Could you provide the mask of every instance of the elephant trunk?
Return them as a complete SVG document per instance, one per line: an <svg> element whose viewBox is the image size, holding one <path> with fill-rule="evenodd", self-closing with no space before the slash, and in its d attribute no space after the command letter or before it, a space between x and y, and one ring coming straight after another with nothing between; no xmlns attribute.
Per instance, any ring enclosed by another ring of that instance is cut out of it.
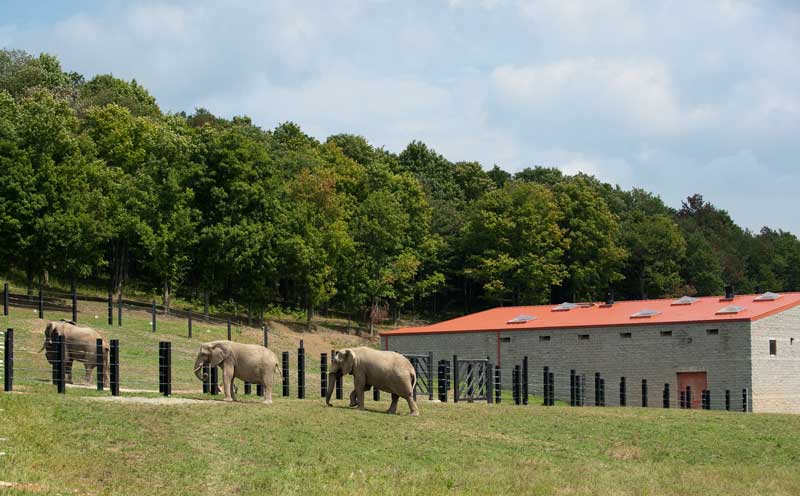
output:
<svg viewBox="0 0 800 496"><path fill-rule="evenodd" d="M326 404L330 406L331 405L330 400L335 387L336 381L340 374L337 372L331 371L328 375L327 387L326 396Z"/></svg>
<svg viewBox="0 0 800 496"><path fill-rule="evenodd" d="M202 357L198 356L195 362L194 372L196 376L200 381L205 382L208 380L208 374L206 374L204 370L205 362Z"/></svg>

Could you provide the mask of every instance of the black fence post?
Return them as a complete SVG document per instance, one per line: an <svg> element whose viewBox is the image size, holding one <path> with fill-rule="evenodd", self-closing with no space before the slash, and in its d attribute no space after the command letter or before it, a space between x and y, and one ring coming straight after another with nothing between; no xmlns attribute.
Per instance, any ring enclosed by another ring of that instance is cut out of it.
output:
<svg viewBox="0 0 800 496"><path fill-rule="evenodd" d="M549 366L544 366L543 369L543 390L542 394L543 398L543 406L548 406L549 398L549 389L548 385L549 379Z"/></svg>
<svg viewBox="0 0 800 496"><path fill-rule="evenodd" d="M58 393L64 394L66 389L66 371L67 367L66 358L66 339L64 335L60 334L57 337L58 363L59 363L58 372Z"/></svg>
<svg viewBox="0 0 800 496"><path fill-rule="evenodd" d="M529 405L529 381L528 360L528 356L524 356L522 364L522 401L523 405Z"/></svg>
<svg viewBox="0 0 800 496"><path fill-rule="evenodd" d="M193 330L192 325L193 325L192 316L192 309L190 308L189 307L187 320L188 326L188 338L191 339L192 337Z"/></svg>
<svg viewBox="0 0 800 496"><path fill-rule="evenodd" d="M110 348L109 352L110 358L110 387L112 396L119 396L120 392L119 354L119 341L113 338L110 342Z"/></svg>
<svg viewBox="0 0 800 496"><path fill-rule="evenodd" d="M575 396L576 394L575 402L576 406L583 406L583 378L580 374L576 374L575 379Z"/></svg>
<svg viewBox="0 0 800 496"><path fill-rule="evenodd" d="M285 350L282 354L282 374L283 378L282 385L282 395L287 398L290 394L289 365L289 352Z"/></svg>
<svg viewBox="0 0 800 496"><path fill-rule="evenodd" d="M159 392L160 394L164 394L166 382L165 375L166 362L165 355L165 348L166 342L160 340L159 345L159 352L158 356L159 360L158 376Z"/></svg>
<svg viewBox="0 0 800 496"><path fill-rule="evenodd" d="M38 295L38 318L40 319L44 319L44 307L43 290L40 284Z"/></svg>
<svg viewBox="0 0 800 496"><path fill-rule="evenodd" d="M266 348L270 347L269 346L269 342L268 336L269 324L265 324L262 328L263 336L263 346Z"/></svg>
<svg viewBox="0 0 800 496"><path fill-rule="evenodd" d="M219 384L218 371L218 367L213 367L209 366L210 368L210 372L209 376L210 378L210 382L209 386L211 395L219 395Z"/></svg>
<svg viewBox="0 0 800 496"><path fill-rule="evenodd" d="M172 392L172 363L171 342L167 342L165 351L166 355L166 381L165 396L171 396Z"/></svg>
<svg viewBox="0 0 800 496"><path fill-rule="evenodd" d="M98 337L96 340L96 346L95 350L97 363L96 366L96 387L97 391L104 391L104 379L106 371L105 369L106 365L104 361L104 357L105 353L103 339Z"/></svg>
<svg viewBox="0 0 800 496"><path fill-rule="evenodd" d="M747 388L743 388L742 391L742 412L748 412L748 392Z"/></svg>
<svg viewBox="0 0 800 496"><path fill-rule="evenodd" d="M496 405L501 403L501 388L502 390L501 381L501 367L498 365L494 367L494 380L495 384L494 389L495 401Z"/></svg>
<svg viewBox="0 0 800 496"><path fill-rule="evenodd" d="M227 340L230 341L231 341L232 336L231 331L231 323L230 319L227 319Z"/></svg>
<svg viewBox="0 0 800 496"><path fill-rule="evenodd" d="M107 304L107 321L109 326L113 326L113 297L111 293L111 292L108 293Z"/></svg>
<svg viewBox="0 0 800 496"><path fill-rule="evenodd" d="M117 316L118 326L122 328L122 320L123 308L122 293L119 294L117 305Z"/></svg>
<svg viewBox="0 0 800 496"><path fill-rule="evenodd" d="M9 290L8 283L6 282L4 283L3 296L3 314L4 316L8 316L9 312Z"/></svg>
<svg viewBox="0 0 800 496"><path fill-rule="evenodd" d="M327 353L322 352L320 356L320 380L321 378L320 387L320 391L321 397L326 397L328 384L327 383L328 364L328 360Z"/></svg>
<svg viewBox="0 0 800 496"><path fill-rule="evenodd" d="M157 316L156 303L154 299L152 302L151 312L152 316L152 332L156 333L157 327Z"/></svg>
<svg viewBox="0 0 800 496"><path fill-rule="evenodd" d="M626 392L626 381L625 377L621 377L620 379L620 383L619 387L620 397L619 402L620 406L626 406L627 401Z"/></svg>
<svg viewBox="0 0 800 496"><path fill-rule="evenodd" d="M297 391L298 399L305 399L305 355L304 344L303 340L300 340L300 344L297 353L297 359L298 389Z"/></svg>
<svg viewBox="0 0 800 496"><path fill-rule="evenodd" d="M456 403L459 401L459 373L458 360L457 355L453 355L452 369L453 387L454 397L453 402Z"/></svg>
<svg viewBox="0 0 800 496"><path fill-rule="evenodd" d="M14 330L11 328L7 328L4 337L4 362L3 360L4 368L4 391L9 392L13 390L14 362Z"/></svg>
<svg viewBox="0 0 800 496"><path fill-rule="evenodd" d="M670 408L670 387L669 383L665 383L664 386L662 396L662 404L663 408L667 409Z"/></svg>
<svg viewBox="0 0 800 496"><path fill-rule="evenodd" d="M487 355L487 360L483 368L485 394L487 403L492 405L494 397L493 392L494 380L493 375L494 367L489 360L489 358Z"/></svg>
<svg viewBox="0 0 800 496"><path fill-rule="evenodd" d="M641 393L642 407L647 407L648 405L648 388L647 381L646 379L642 379L642 386Z"/></svg>
<svg viewBox="0 0 800 496"><path fill-rule="evenodd" d="M433 401L434 396L433 377L433 352L429 352L428 355L427 371L428 377L427 376L429 395L429 401ZM373 394L376 401L379 399L379 390L375 389ZM376 399L375 395L378 395Z"/></svg>
<svg viewBox="0 0 800 496"><path fill-rule="evenodd" d="M691 386L686 385L686 408L688 409L692 409L692 395Z"/></svg>
<svg viewBox="0 0 800 496"><path fill-rule="evenodd" d="M336 377L335 384L335 397L338 401L339 400L343 399L343 376L340 372Z"/></svg>
<svg viewBox="0 0 800 496"><path fill-rule="evenodd" d="M554 372L549 372L548 376L549 390L549 406L554 406L555 398L555 376Z"/></svg>
<svg viewBox="0 0 800 496"><path fill-rule="evenodd" d="M679 408L681 409L685 409L686 407L686 401L685 390L680 390L679 393Z"/></svg>
<svg viewBox="0 0 800 496"><path fill-rule="evenodd" d="M244 395L251 395L252 393L252 384L249 382L244 382Z"/></svg>
<svg viewBox="0 0 800 496"><path fill-rule="evenodd" d="M730 403L731 398L729 389L725 389L725 409L726 411L730 411L731 401Z"/></svg>
<svg viewBox="0 0 800 496"><path fill-rule="evenodd" d="M77 293L75 285L73 283L71 290L72 317L72 321L76 323L78 322L78 314L77 297Z"/></svg>
<svg viewBox="0 0 800 496"><path fill-rule="evenodd" d="M516 364L512 370L512 394L513 400L515 405L521 405L520 382L520 366Z"/></svg>
<svg viewBox="0 0 800 496"><path fill-rule="evenodd" d="M446 401L446 387L444 373L444 365L442 360L439 360L437 370L437 383L438 399L441 403Z"/></svg>
<svg viewBox="0 0 800 496"><path fill-rule="evenodd" d="M203 394L210 394L211 390L210 367L207 363L202 366L202 376L206 378L203 381Z"/></svg>
<svg viewBox="0 0 800 496"><path fill-rule="evenodd" d="M380 390L376 387L373 386L372 390L373 392L373 401L379 401L380 399Z"/></svg>
<svg viewBox="0 0 800 496"><path fill-rule="evenodd" d="M262 326L263 334L263 345L266 349L268 346L268 324L264 325L266 326ZM258 397L262 397L265 395L264 386L261 384L257 384L256 389L256 394Z"/></svg>
<svg viewBox="0 0 800 496"><path fill-rule="evenodd" d="M570 406L576 406L576 392L575 387L576 383L575 379L576 375L574 369L570 369Z"/></svg>
<svg viewBox="0 0 800 496"><path fill-rule="evenodd" d="M603 407L605 406L605 379L601 377L600 382L600 406Z"/></svg>
<svg viewBox="0 0 800 496"><path fill-rule="evenodd" d="M600 373L598 372L599 373L595 373L594 384L594 402L596 407L601 405L600 404Z"/></svg>
<svg viewBox="0 0 800 496"><path fill-rule="evenodd" d="M709 410L711 409L711 402L710 391L708 390L703 390L704 409Z"/></svg>

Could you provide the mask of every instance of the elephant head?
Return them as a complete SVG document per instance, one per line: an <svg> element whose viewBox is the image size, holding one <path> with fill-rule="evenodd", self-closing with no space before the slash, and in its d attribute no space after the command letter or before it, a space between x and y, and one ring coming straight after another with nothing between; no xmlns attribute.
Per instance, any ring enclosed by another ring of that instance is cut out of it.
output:
<svg viewBox="0 0 800 496"><path fill-rule="evenodd" d="M203 371L203 367L207 365L210 367L218 367L224 362L233 359L233 355L229 344L225 342L211 342L202 344L196 358L194 372L198 379L205 382L209 380L208 374Z"/></svg>
<svg viewBox="0 0 800 496"><path fill-rule="evenodd" d="M49 362L52 363L57 360L57 352L55 341L60 333L56 322L51 321L46 325L44 332L44 341L42 347L39 351L46 350L46 356Z"/></svg>
<svg viewBox="0 0 800 496"><path fill-rule="evenodd" d="M328 379L326 398L326 404L330 405L330 399L335 386L335 383L338 378L344 375L352 374L356 364L356 357L353 351L349 349L346 349L335 352L331 358L331 363L329 368Z"/></svg>

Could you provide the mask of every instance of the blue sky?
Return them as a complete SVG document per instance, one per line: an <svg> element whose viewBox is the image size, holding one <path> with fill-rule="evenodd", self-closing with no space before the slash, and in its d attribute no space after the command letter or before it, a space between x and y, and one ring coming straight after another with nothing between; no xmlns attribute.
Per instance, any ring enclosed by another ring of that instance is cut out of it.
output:
<svg viewBox="0 0 800 496"><path fill-rule="evenodd" d="M583 171L626 188L637 186L656 192L674 207L694 192L730 212L736 222L755 231L764 225L800 233L800 208L800 6L797 2L713 0L699 2L655 1L485 0L316 2L192 1L102 2L98 1L42 2L0 0L0 46L57 54L65 68L90 76L104 72L145 84L166 111L190 110L202 106L223 116L247 115L265 129L291 119L318 138L341 132L361 134L374 144L399 153L413 138L423 141L452 160L478 160L487 168L497 164L510 172L532 165L556 166L569 173Z"/></svg>

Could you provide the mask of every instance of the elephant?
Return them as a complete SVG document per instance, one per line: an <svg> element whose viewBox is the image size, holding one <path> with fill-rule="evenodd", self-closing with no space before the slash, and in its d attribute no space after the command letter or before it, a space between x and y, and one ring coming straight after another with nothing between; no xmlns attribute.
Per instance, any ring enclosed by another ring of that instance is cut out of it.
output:
<svg viewBox="0 0 800 496"><path fill-rule="evenodd" d="M96 330L86 327L80 327L71 321L61 320L59 321L50 321L46 326L44 332L44 342L41 351L45 349L45 356L50 364L58 363L59 357L59 351L56 344L56 338L62 335L66 342L65 347L66 358L65 363L65 378L68 383L72 383L72 367L73 361L82 362L85 368L85 383L90 385L95 367L101 362L103 366L103 383L106 388L109 384L109 349L105 339L103 341L101 358L97 356L96 340L103 338Z"/></svg>
<svg viewBox="0 0 800 496"><path fill-rule="evenodd" d="M236 401L236 392L233 382L235 378L254 384L260 384L264 386L264 404L272 404L272 392L273 378L276 371L280 374L280 370L277 357L271 350L260 345L238 343L226 340L220 340L202 344L196 358L194 372L198 379L202 381L208 381L208 374L202 371L204 366L217 367L222 365L223 373L222 381L225 401Z"/></svg>
<svg viewBox="0 0 800 496"><path fill-rule="evenodd" d="M338 350L332 357L329 371L326 404L332 407L330 400L337 376L352 374L354 378L354 390L351 394L351 406L358 406L359 410L364 410L364 392L372 387L391 394L391 403L387 413L397 414L397 404L400 397L404 398L408 403L411 416L419 416L419 411L412 395L417 381L415 369L408 359L399 353L388 351L381 351L366 347Z"/></svg>

